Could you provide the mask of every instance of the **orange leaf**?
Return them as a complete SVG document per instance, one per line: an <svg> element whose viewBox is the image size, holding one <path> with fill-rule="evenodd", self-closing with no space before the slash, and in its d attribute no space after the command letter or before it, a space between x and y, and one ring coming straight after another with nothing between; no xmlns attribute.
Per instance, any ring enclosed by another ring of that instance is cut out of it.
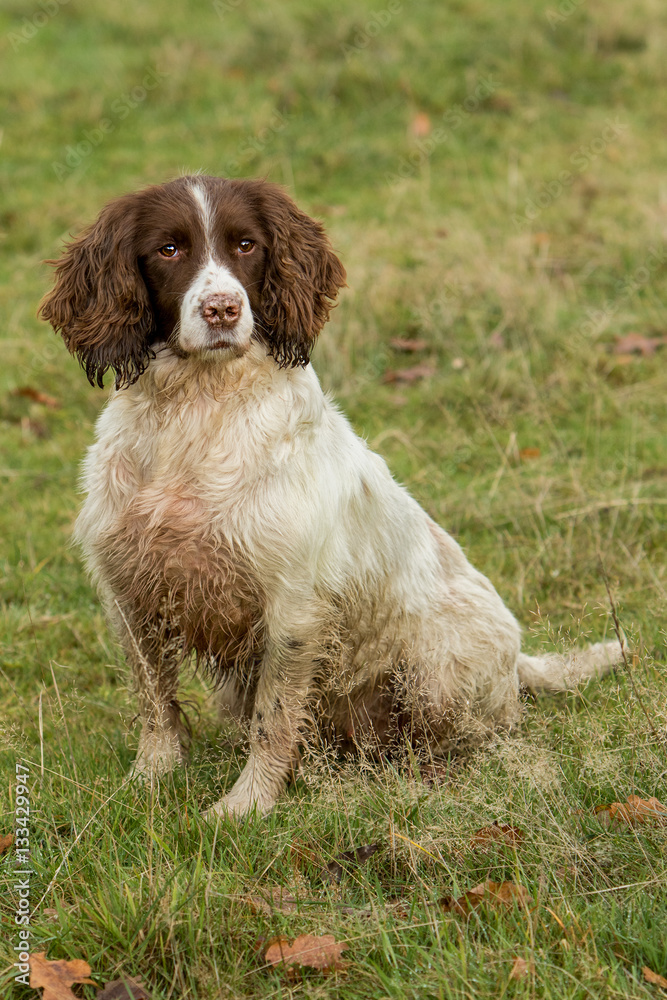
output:
<svg viewBox="0 0 667 1000"><path fill-rule="evenodd" d="M519 456L521 460L528 460L535 459L540 457L541 453L540 449L535 447L530 447L519 450Z"/></svg>
<svg viewBox="0 0 667 1000"><path fill-rule="evenodd" d="M424 112L418 112L414 117L411 123L410 129L413 135L418 138L422 138L429 135L431 131L431 122L429 116Z"/></svg>
<svg viewBox="0 0 667 1000"><path fill-rule="evenodd" d="M636 332L630 332L625 336L616 340L613 349L613 353L618 355L639 354L642 356L647 357L654 355L657 348L667 345L667 336L653 337L646 337Z"/></svg>
<svg viewBox="0 0 667 1000"><path fill-rule="evenodd" d="M346 968L348 963L341 960L341 953L348 947L343 943L337 942L333 935L314 936L307 933L296 938L292 945L284 938L279 938L270 944L265 954L265 961L273 967L282 965L288 969L299 966L313 968L324 972L341 971Z"/></svg>
<svg viewBox="0 0 667 1000"><path fill-rule="evenodd" d="M518 847L524 841L525 837L524 833L520 829L504 824L499 824L496 820L492 825L480 828L471 839L470 844L473 849L480 848L484 849L493 843L497 843L503 846Z"/></svg>
<svg viewBox="0 0 667 1000"><path fill-rule="evenodd" d="M423 378L427 378L435 374L435 366L427 364L420 364L411 368L387 371L382 378L383 383L387 384L400 382L405 383L412 383Z"/></svg>
<svg viewBox="0 0 667 1000"><path fill-rule="evenodd" d="M4 853L4 852L10 848L12 844L14 839L13 834L9 833L0 837L0 854Z"/></svg>
<svg viewBox="0 0 667 1000"><path fill-rule="evenodd" d="M24 386L18 388L11 393L15 396L24 397L53 409L59 408L61 404L56 398L40 391L31 386Z"/></svg>
<svg viewBox="0 0 667 1000"><path fill-rule="evenodd" d="M646 981L663 989L667 989L667 980L659 974L654 972L648 967L643 967L642 970L643 975Z"/></svg>
<svg viewBox="0 0 667 1000"><path fill-rule="evenodd" d="M427 341L419 339L397 338L391 338L390 343L391 347L398 351L409 352L418 352L426 349L428 346Z"/></svg>
<svg viewBox="0 0 667 1000"><path fill-rule="evenodd" d="M606 827L613 823L633 825L654 821L662 825L667 822L667 807L654 797L644 800L635 795L630 795L625 803L615 802L609 805L596 807L595 812L598 818Z"/></svg>
<svg viewBox="0 0 667 1000"><path fill-rule="evenodd" d="M96 985L89 977L91 970L89 964L82 959L66 960L47 960L45 952L30 954L30 987L35 988L44 988L42 1000L78 1000L70 988L73 983L84 983Z"/></svg>
<svg viewBox="0 0 667 1000"><path fill-rule="evenodd" d="M530 972L534 971L532 962L528 962L524 959L520 957L515 957L513 966L509 976L510 979L517 980L522 978Z"/></svg>

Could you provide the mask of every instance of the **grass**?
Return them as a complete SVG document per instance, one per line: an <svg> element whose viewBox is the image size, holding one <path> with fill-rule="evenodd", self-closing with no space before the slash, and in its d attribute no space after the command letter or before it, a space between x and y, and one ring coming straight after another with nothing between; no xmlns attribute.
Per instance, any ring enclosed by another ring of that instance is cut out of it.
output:
<svg viewBox="0 0 667 1000"><path fill-rule="evenodd" d="M32 948L54 958L85 958L100 985L123 974L143 978L158 998L338 996L353 998L656 997L642 967L667 976L667 904L664 826L603 827L594 807L635 794L666 800L667 382L664 354L624 357L611 349L628 332L662 337L666 325L665 176L667 137L659 127L666 76L667 12L654 0L544 5L533 0L466 0L420 5L292 0L165 5L71 1L58 8L3 3L0 14L5 120L0 167L2 366L0 373L0 601L2 766L0 834L13 829L15 761L30 767ZM198 817L238 772L243 754L216 727L208 694L195 678L188 687L200 710L190 767L144 795L123 782L137 741L121 663L69 537L77 506L77 468L103 401L34 312L50 278L42 262L117 193L200 168L212 173L269 177L288 186L303 207L324 220L349 271L349 287L316 349L315 368L353 421L432 515L458 538L522 621L528 648L563 648L611 633L606 574L634 652L629 667L579 692L529 703L520 730L448 768L434 785L420 779L418 767L348 765L317 753L269 819L211 835ZM329 978L313 971L294 981L263 965L261 941L309 932L333 933L347 944L348 971ZM467 920L441 911L440 897L460 894L488 878L525 885L530 908L476 910ZM12 853L4 855L0 984L10 1000L35 993L13 981L16 895ZM371 841L382 849L336 884L322 882L317 865ZM494 819L520 828L526 836L517 847L472 850L471 836ZM297 913L266 916L243 900L279 886L303 900ZM385 375L418 362L432 365L435 374L412 384L385 383ZM390 346L395 336L422 339L426 348L407 359ZM57 398L57 409L13 393L24 385ZM509 977L516 956L533 962L533 971L516 981Z"/></svg>

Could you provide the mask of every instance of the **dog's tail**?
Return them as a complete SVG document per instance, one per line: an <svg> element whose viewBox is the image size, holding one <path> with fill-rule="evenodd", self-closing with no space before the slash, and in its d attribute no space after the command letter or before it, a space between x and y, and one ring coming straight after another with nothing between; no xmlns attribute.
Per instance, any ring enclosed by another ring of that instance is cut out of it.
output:
<svg viewBox="0 0 667 1000"><path fill-rule="evenodd" d="M533 691L547 691L556 692L574 689L577 685L594 677L602 676L623 659L623 649L618 641L596 643L586 649L576 649L567 655L551 654L536 656L520 653L518 661L518 671L521 684Z"/></svg>

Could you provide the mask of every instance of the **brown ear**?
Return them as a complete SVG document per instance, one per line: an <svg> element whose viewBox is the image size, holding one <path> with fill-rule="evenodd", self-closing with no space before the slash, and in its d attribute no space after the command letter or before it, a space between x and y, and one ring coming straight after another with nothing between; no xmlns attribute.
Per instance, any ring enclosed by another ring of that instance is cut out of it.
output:
<svg viewBox="0 0 667 1000"><path fill-rule="evenodd" d="M61 334L70 352L76 355L91 384L102 387L104 374L111 368L115 373L117 388L131 385L142 374L153 354L149 346L153 320L147 291L139 270L134 247L134 197L130 195L113 201L103 210L95 223L69 244L59 261L48 261L56 265L56 286L42 301L39 312Z"/></svg>
<svg viewBox="0 0 667 1000"><path fill-rule="evenodd" d="M271 353L281 367L305 366L308 362L315 339L326 322L339 289L345 284L345 269L334 253L321 225L299 210L289 197L278 186L262 183L259 189L262 211L270 242L258 318Z"/></svg>

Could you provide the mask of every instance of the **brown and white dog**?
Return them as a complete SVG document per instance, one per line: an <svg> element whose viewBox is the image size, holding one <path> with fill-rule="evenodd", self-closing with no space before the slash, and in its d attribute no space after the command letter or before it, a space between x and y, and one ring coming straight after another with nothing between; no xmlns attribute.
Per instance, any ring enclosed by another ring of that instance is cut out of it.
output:
<svg viewBox="0 0 667 1000"><path fill-rule="evenodd" d="M184 723L178 699L179 671L193 655L209 669L229 710L248 725L250 750L246 766L230 792L211 809L213 815L268 812L280 794L310 725L335 740L380 745L408 738L438 751L517 719L519 685L558 691L606 670L620 656L619 643L601 643L568 657L521 654L519 626L488 580L470 565L461 549L392 478L383 459L370 451L321 389L308 357L346 275L320 225L301 212L281 189L268 183L193 176L125 196L108 205L93 225L69 245L56 267L56 284L40 309L100 388L109 368L117 381L84 464L85 501L75 532L133 672L143 725L135 774L164 773L181 760Z"/></svg>

